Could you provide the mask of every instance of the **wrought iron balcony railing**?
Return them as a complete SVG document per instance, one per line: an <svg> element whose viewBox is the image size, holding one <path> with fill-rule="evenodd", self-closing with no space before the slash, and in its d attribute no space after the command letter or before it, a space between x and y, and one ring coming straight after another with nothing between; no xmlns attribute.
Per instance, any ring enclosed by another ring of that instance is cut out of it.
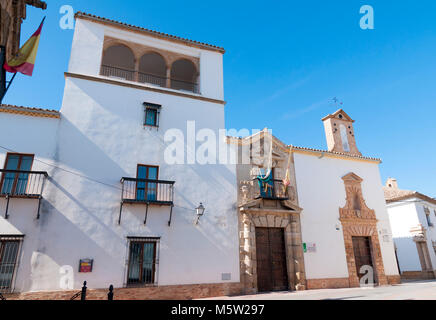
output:
<svg viewBox="0 0 436 320"><path fill-rule="evenodd" d="M5 170L0 170L1 175L0 186L0 195L3 196L16 197L20 197L39 198L42 194L45 180L48 176L47 172L24 171L12 170Z"/></svg>
<svg viewBox="0 0 436 320"><path fill-rule="evenodd" d="M106 65L102 65L100 73L103 76L127 80L130 81L135 81L141 83L147 83L155 85L162 87L169 88L177 90L189 91L198 94L199 92L199 87L197 83L177 79L169 78L157 75L145 73L139 71L126 69L118 67Z"/></svg>
<svg viewBox="0 0 436 320"><path fill-rule="evenodd" d="M149 205L167 206L171 206L171 211L169 225L171 224L172 210L174 203L174 181L169 181L133 178L127 178L125 177L121 179L122 189L119 223L121 223L121 216L124 203L125 204L145 204L147 208L144 224L146 224Z"/></svg>
<svg viewBox="0 0 436 320"><path fill-rule="evenodd" d="M160 86L161 87L166 87L167 85L167 78L165 77L155 75L139 72L138 73L138 82L143 83L147 83Z"/></svg>
<svg viewBox="0 0 436 320"><path fill-rule="evenodd" d="M112 66L102 65L100 74L104 76L118 78L131 81L134 81L135 77L135 71Z"/></svg>
<svg viewBox="0 0 436 320"><path fill-rule="evenodd" d="M48 176L47 172L26 171L12 170L0 169L1 176L0 181L0 197L5 197L7 200L5 216L6 220L8 218L9 198L28 198L39 199L37 219L39 217L40 205L45 182Z"/></svg>

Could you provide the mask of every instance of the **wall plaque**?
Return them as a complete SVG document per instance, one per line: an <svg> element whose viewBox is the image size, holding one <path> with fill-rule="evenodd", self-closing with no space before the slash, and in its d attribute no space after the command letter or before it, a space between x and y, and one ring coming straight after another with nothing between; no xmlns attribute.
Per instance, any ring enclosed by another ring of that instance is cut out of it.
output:
<svg viewBox="0 0 436 320"><path fill-rule="evenodd" d="M79 269L79 273L91 273L93 268L93 259L82 259L80 260Z"/></svg>

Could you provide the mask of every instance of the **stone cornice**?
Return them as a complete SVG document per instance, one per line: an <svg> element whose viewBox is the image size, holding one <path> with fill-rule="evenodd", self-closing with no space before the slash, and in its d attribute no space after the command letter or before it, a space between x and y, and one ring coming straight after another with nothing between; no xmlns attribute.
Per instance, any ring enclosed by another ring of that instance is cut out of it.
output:
<svg viewBox="0 0 436 320"><path fill-rule="evenodd" d="M192 94L180 92L174 90L168 89L163 89L155 87L147 86L146 84L142 84L134 82L114 79L109 78L101 76L88 75L66 72L65 73L65 78L73 78L90 81L98 82L125 87L142 90L172 95L191 99L204 101L219 104L225 106L226 102L221 100L214 99Z"/></svg>
<svg viewBox="0 0 436 320"><path fill-rule="evenodd" d="M78 12L74 15L76 19L82 19L118 28L139 33L145 35L150 36L164 40L175 42L185 45L198 48L200 49L214 51L219 53L224 54L225 52L224 48L188 39L152 30L132 25L117 21L94 15L82 12Z"/></svg>

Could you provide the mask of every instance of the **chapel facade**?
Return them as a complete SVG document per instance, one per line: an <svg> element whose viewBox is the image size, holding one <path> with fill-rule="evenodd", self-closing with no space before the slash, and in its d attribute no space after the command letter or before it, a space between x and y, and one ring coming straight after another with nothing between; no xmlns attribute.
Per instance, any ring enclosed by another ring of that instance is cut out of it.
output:
<svg viewBox="0 0 436 320"><path fill-rule="evenodd" d="M229 142L240 146L239 154L251 159L249 164L239 164L237 168L240 236L241 283L246 293L280 290L299 290L323 288L357 287L363 284L385 285L399 283L400 279L396 263L391 231L384 202L379 170L380 160L362 156L357 147L352 118L342 109L322 119L324 123L328 150L318 150L287 145L269 133L267 129L247 138L229 138ZM366 276L372 277L368 283Z"/></svg>

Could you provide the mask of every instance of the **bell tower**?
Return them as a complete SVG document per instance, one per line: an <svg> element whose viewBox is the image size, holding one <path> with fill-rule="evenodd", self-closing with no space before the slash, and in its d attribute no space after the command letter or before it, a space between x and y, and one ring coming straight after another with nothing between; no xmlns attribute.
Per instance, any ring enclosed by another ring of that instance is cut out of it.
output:
<svg viewBox="0 0 436 320"><path fill-rule="evenodd" d="M322 119L325 127L326 136L327 140L328 150L342 153L346 153L354 155L362 155L357 148L355 138L353 124L355 121L351 119L351 117L341 109L334 113L329 115Z"/></svg>

